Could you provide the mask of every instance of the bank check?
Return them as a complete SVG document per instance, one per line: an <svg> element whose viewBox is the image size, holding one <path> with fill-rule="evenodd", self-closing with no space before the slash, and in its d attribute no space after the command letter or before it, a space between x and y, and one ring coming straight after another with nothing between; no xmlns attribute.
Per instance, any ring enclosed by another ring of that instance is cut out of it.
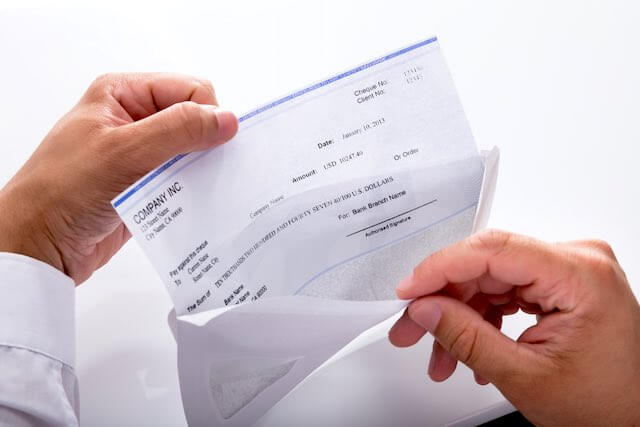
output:
<svg viewBox="0 0 640 427"><path fill-rule="evenodd" d="M375 59L287 95L241 116L238 134L230 143L212 150L181 155L158 167L111 202L158 272L175 304L183 400L189 421L197 424L214 418L220 424L253 422L322 362L364 330L400 310L406 304L395 300L394 285L424 256L471 233L477 218L487 171L487 159L477 149L436 38L430 38Z"/></svg>

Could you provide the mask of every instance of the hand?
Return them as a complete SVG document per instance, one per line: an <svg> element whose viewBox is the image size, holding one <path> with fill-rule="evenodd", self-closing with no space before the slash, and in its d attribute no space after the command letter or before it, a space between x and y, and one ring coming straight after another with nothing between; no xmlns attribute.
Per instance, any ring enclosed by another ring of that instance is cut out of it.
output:
<svg viewBox="0 0 640 427"><path fill-rule="evenodd" d="M0 221L0 251L20 253L46 262L67 274L79 285L110 259L129 238L130 234L110 204L113 198L149 171L180 153L211 148L232 138L237 130L237 119L232 113L218 109L214 91L209 82L186 76L167 74L124 74L102 76L93 83L77 105L57 123L31 157L0 193L1 216Z"/></svg>
<svg viewBox="0 0 640 427"><path fill-rule="evenodd" d="M453 373L458 360L470 367L480 384L493 383L532 423L560 425L640 425L640 308L610 247L605 242L591 241L551 244L504 232L492 231L478 234L432 255L415 268L412 276L398 285L397 294L402 299L416 299L389 332L391 342L400 347L413 345L428 331L434 335L435 342L429 366L429 374L434 381L443 381ZM524 331L516 342L499 332L502 316L515 313L519 309L538 316L537 324Z"/></svg>

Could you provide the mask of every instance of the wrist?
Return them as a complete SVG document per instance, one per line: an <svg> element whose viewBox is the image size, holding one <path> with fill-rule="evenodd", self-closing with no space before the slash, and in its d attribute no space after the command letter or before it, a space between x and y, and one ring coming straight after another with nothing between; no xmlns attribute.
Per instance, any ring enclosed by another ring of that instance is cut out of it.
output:
<svg viewBox="0 0 640 427"><path fill-rule="evenodd" d="M24 255L44 262L65 273L64 266L61 255L50 237L44 222L44 214L39 212L27 203L14 196L15 192L5 189L0 192L0 206L2 206L2 214L0 218L0 252L9 252Z"/></svg>

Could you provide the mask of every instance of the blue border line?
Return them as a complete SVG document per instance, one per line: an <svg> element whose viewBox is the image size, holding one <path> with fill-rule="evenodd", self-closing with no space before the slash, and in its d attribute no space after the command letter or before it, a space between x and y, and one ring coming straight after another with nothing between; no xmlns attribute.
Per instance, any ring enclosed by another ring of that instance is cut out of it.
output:
<svg viewBox="0 0 640 427"><path fill-rule="evenodd" d="M253 117L284 103L330 84L364 70L426 45L433 43L437 41L437 37L432 37L374 60L315 84L269 103L238 118L238 121L241 123ZM188 154L180 154L167 162L155 170L139 182L136 186L132 188L113 203L114 208L119 206L134 194L151 181Z"/></svg>
<svg viewBox="0 0 640 427"><path fill-rule="evenodd" d="M415 49L434 42L438 39L434 37L379 58L355 68L337 75L326 80L322 81L265 105L239 118L240 122L273 108L283 103L325 86L339 80L376 65L394 58Z"/></svg>
<svg viewBox="0 0 640 427"><path fill-rule="evenodd" d="M113 207L117 207L152 180L178 161L188 154L179 154L158 168L141 181L135 186L120 198L113 203Z"/></svg>

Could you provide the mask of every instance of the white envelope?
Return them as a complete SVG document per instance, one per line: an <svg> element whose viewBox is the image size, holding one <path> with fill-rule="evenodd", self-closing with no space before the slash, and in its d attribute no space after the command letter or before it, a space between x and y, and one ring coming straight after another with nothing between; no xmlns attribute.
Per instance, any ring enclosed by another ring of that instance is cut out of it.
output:
<svg viewBox="0 0 640 427"><path fill-rule="evenodd" d="M363 332L406 308L407 302L392 299L367 301L330 299L298 295L263 299L251 304L240 305L230 310L214 310L176 318L173 311L169 319L178 345L178 366L185 414L190 425L251 425L318 367ZM423 257L484 227L488 218L497 180L499 150L495 148L488 152L483 152L484 162L483 182L477 208L469 212L464 212L432 226L422 233L374 252L365 259L360 258L343 265L339 274L341 287L361 289L358 277L375 278L392 293L396 283L416 265ZM329 277L327 281L335 283L335 277ZM362 296L370 293L353 293ZM362 269L377 270L372 273Z"/></svg>
<svg viewBox="0 0 640 427"><path fill-rule="evenodd" d="M395 284L428 254L465 237L486 223L497 176L498 151L479 153L435 36L379 57L273 101L240 117L240 128L234 140L213 150L180 155L149 173L111 202L162 278L176 308L172 323L178 345L178 364L184 408L190 425L251 425L314 370L361 333L400 311L408 302L395 300Z"/></svg>

